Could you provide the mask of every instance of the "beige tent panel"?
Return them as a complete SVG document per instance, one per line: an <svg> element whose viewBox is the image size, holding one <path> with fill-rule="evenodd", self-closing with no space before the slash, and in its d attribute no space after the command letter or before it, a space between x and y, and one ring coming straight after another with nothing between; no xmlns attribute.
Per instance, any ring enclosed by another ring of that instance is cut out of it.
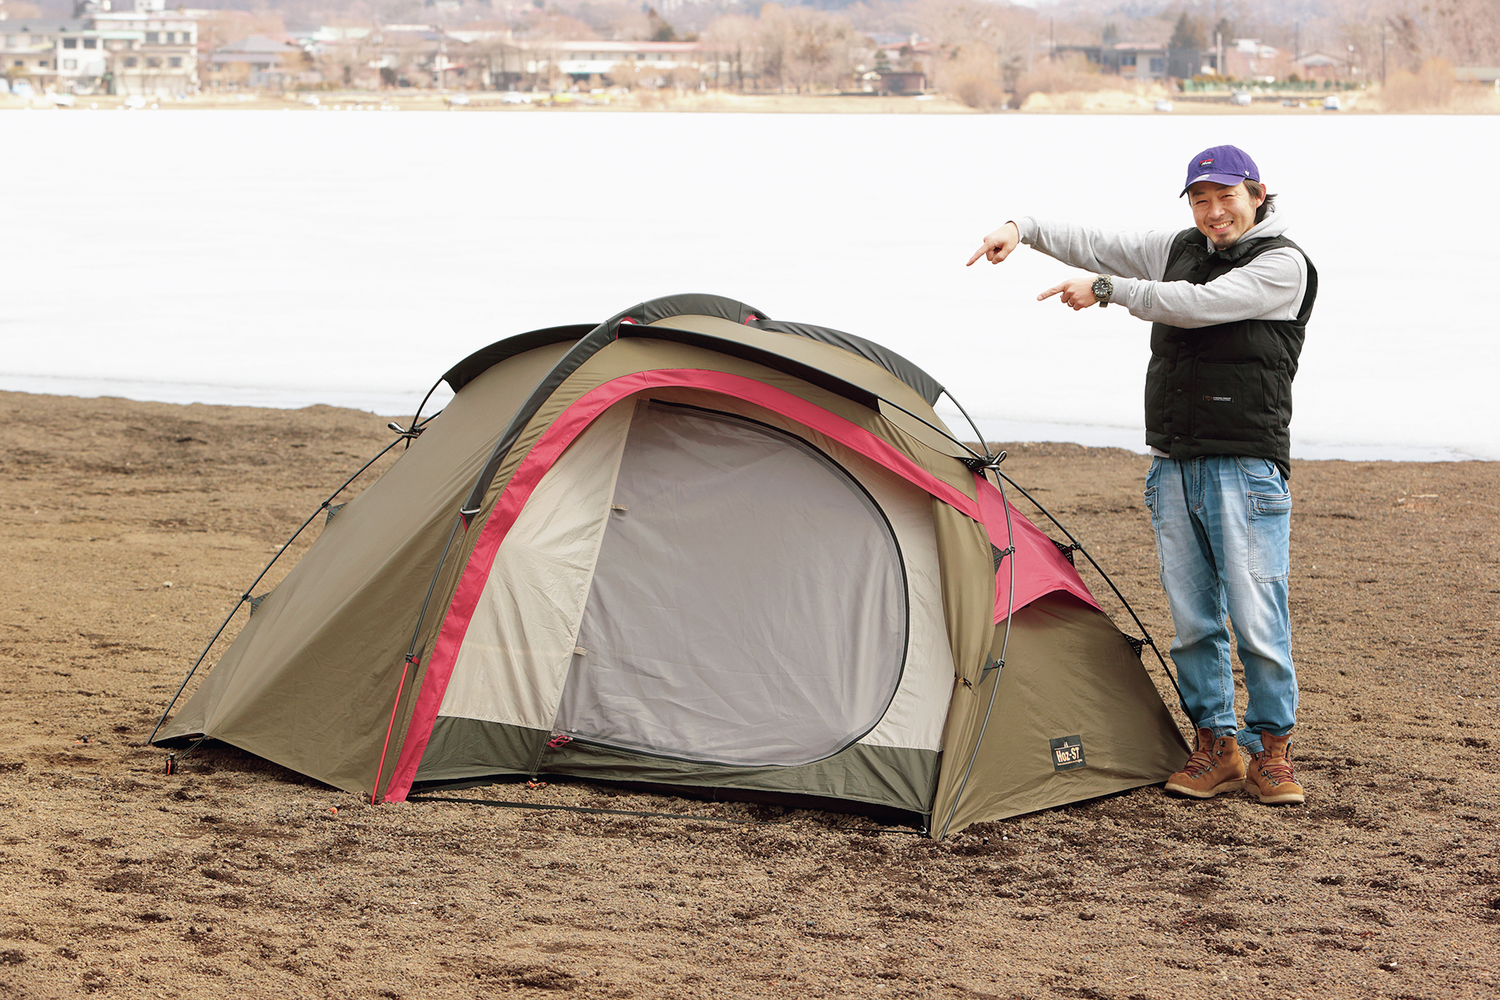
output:
<svg viewBox="0 0 1500 1000"><path fill-rule="evenodd" d="M989 673L977 688L957 687L950 713L946 756L934 807L932 826L935 835L954 834L972 823L999 819L1163 781L1181 765L1188 748L1134 650L1104 613L1067 594L1055 591L1013 614L1003 671ZM994 654L999 655L1006 628L1003 622L996 630ZM1073 742L1081 742L1081 767L1074 758ZM1064 747L1054 748L1052 740L1067 741Z"/></svg>
<svg viewBox="0 0 1500 1000"><path fill-rule="evenodd" d="M438 714L549 730L572 658L600 543L610 516L611 498L633 406L628 402L616 405L598 418L566 451L543 478L500 547L458 655Z"/></svg>
<svg viewBox="0 0 1500 1000"><path fill-rule="evenodd" d="M429 426L418 443L326 526L320 538L248 620L238 638L178 714L163 727L159 739L209 732L216 738L347 791L369 791L404 664L402 660L457 509L489 455L497 428L505 426L517 404L565 352L565 344L530 351L484 373Z"/></svg>

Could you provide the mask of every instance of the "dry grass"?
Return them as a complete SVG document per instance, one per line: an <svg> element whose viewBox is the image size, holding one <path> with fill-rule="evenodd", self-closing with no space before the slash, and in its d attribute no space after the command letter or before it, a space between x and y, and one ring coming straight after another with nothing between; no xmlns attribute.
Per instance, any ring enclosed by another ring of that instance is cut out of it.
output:
<svg viewBox="0 0 1500 1000"><path fill-rule="evenodd" d="M1418 73L1400 70L1389 76L1386 83L1374 94L1371 103L1374 109L1387 113L1452 113L1467 114L1500 113L1500 95L1482 86L1461 84L1457 81L1454 67L1444 59L1427 60Z"/></svg>

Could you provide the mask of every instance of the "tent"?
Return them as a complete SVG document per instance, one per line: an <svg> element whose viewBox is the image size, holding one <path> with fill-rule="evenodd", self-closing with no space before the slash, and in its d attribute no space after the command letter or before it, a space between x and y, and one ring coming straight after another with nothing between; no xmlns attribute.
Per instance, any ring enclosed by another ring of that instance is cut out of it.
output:
<svg viewBox="0 0 1500 1000"><path fill-rule="evenodd" d="M933 409L943 387L912 363L868 341L827 328L768 320L763 312L715 295L683 295L643 302L599 325L554 327L502 340L465 359L442 376L455 395L441 413L402 429L411 445L383 475L341 509L279 586L254 600L253 614L198 689L152 741L220 740L341 789L399 802L415 789L525 774L636 782L712 797L769 800L902 815L939 837L969 825L1165 780L1187 749L1131 642L1100 609L1062 550L1007 502L990 458L959 444Z"/></svg>

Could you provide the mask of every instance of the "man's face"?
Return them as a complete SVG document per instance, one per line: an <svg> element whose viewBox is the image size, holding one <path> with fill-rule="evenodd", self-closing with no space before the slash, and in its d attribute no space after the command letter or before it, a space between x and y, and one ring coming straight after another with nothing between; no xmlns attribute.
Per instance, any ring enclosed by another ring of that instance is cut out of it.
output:
<svg viewBox="0 0 1500 1000"><path fill-rule="evenodd" d="M1230 187L1204 180L1190 186L1188 194L1197 228L1219 249L1228 248L1238 241L1255 223L1256 211L1265 199L1264 191L1258 198L1252 198L1243 181Z"/></svg>

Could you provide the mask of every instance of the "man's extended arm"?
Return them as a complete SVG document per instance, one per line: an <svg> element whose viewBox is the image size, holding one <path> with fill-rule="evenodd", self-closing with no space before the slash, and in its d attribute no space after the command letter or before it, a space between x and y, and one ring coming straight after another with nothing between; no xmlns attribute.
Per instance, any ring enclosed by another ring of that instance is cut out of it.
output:
<svg viewBox="0 0 1500 1000"><path fill-rule="evenodd" d="M1135 233L1107 231L1066 223L1040 220L1027 216L1016 222L1022 242L1066 264L1086 270L1129 278L1158 279L1164 274L1175 232L1154 231Z"/></svg>

